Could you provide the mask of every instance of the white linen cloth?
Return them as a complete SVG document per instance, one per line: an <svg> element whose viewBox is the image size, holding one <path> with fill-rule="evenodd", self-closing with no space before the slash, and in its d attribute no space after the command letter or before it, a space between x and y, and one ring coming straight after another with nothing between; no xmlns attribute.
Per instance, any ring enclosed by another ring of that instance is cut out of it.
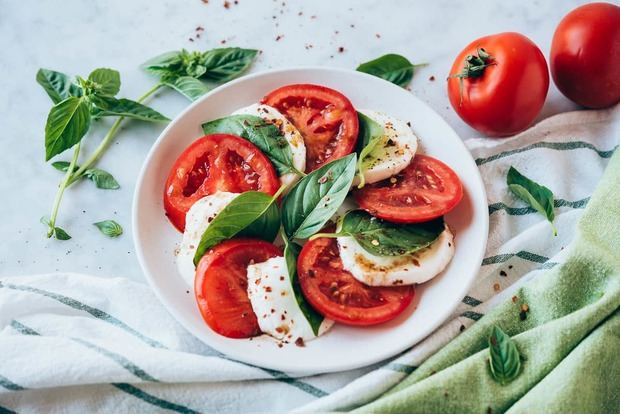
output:
<svg viewBox="0 0 620 414"><path fill-rule="evenodd" d="M509 139L471 139L467 144L478 164L487 190L490 216L490 233L485 258L475 284L452 316L430 336L400 356L366 368L345 372L298 378L232 361L195 339L170 316L146 285L121 278L104 278L64 273L0 278L0 413L169 412L191 413L288 412L306 413L349 409L374 399L400 381L432 354L481 317L498 302L508 297L516 286L535 276L538 270L551 267L562 261L562 251L572 238L575 224L601 176L609 158L620 141L620 106L607 110L564 113L545 120L522 134ZM549 222L506 190L506 172L511 165L527 176L551 189L555 196L557 237L553 237Z"/></svg>

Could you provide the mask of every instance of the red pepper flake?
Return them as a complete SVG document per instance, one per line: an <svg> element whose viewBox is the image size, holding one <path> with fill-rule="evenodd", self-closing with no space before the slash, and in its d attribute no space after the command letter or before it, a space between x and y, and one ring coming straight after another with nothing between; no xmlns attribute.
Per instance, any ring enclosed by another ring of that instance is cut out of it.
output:
<svg viewBox="0 0 620 414"><path fill-rule="evenodd" d="M230 7L230 2L226 0L225 0L223 4L223 6L225 9L229 9Z"/></svg>
<svg viewBox="0 0 620 414"><path fill-rule="evenodd" d="M521 310L524 312L529 312L529 305L524 303L524 304L521 305Z"/></svg>
<svg viewBox="0 0 620 414"><path fill-rule="evenodd" d="M507 273L503 270L502 269L499 273L500 276L505 277L507 276Z"/></svg>
<svg viewBox="0 0 620 414"><path fill-rule="evenodd" d="M305 347L305 343L302 337L298 337L295 341L295 345L299 347Z"/></svg>
<svg viewBox="0 0 620 414"><path fill-rule="evenodd" d="M220 41L220 44L226 44L227 40L223 39Z"/></svg>
<svg viewBox="0 0 620 414"><path fill-rule="evenodd" d="M498 292L502 289L501 288L499 283L495 283L493 286L494 291Z"/></svg>
<svg viewBox="0 0 620 414"><path fill-rule="evenodd" d="M272 288L270 286L266 286L268 287L265 287L265 291L269 293L272 292Z"/></svg>
<svg viewBox="0 0 620 414"><path fill-rule="evenodd" d="M518 297L516 296L512 296L512 302L516 304L518 301Z"/></svg>
<svg viewBox="0 0 620 414"><path fill-rule="evenodd" d="M435 77L436 76L432 75L429 77L429 81L435 81Z"/></svg>
<svg viewBox="0 0 620 414"><path fill-rule="evenodd" d="M204 4L208 4L209 2L209 0L202 0L203 5Z"/></svg>
<svg viewBox="0 0 620 414"><path fill-rule="evenodd" d="M345 51L344 47L340 46L338 49L339 54L340 53L343 53Z"/></svg>
<svg viewBox="0 0 620 414"><path fill-rule="evenodd" d="M284 347L283 346L283 343L280 342L276 345L280 348Z"/></svg>
<svg viewBox="0 0 620 414"><path fill-rule="evenodd" d="M278 35L275 39L275 41L277 41L281 40L284 36L285 35Z"/></svg>

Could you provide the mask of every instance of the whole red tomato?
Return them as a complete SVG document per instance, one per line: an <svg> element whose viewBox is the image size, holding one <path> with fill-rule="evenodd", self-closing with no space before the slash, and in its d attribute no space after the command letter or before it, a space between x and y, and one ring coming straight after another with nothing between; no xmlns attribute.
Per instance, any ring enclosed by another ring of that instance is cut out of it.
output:
<svg viewBox="0 0 620 414"><path fill-rule="evenodd" d="M524 130L532 123L541 110L548 91L549 77L546 61L540 49L528 38L518 33L506 32L499 34L483 37L472 42L460 53L454 62L448 80L448 93L451 104L460 117L473 128L489 136L508 136Z"/></svg>
<svg viewBox="0 0 620 414"><path fill-rule="evenodd" d="M566 15L558 25L553 38L550 56L551 71L555 84L562 93L571 100L580 105L591 108L601 108L610 106L620 101L620 7L607 3L592 3L577 8Z"/></svg>

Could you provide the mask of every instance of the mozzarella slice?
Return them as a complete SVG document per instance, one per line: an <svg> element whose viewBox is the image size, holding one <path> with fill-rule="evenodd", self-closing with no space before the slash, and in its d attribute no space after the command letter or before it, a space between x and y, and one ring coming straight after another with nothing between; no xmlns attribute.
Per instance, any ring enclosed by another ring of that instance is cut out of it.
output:
<svg viewBox="0 0 620 414"><path fill-rule="evenodd" d="M360 110L363 114L372 119L384 127L384 135L382 141L363 161L366 167L364 171L365 182L368 184L377 182L388 178L398 173L408 166L415 154L417 149L418 143L417 137L406 123L398 119L379 112L368 110ZM359 177L356 177L352 185L359 185Z"/></svg>
<svg viewBox="0 0 620 414"><path fill-rule="evenodd" d="M225 192L217 192L213 194L206 196L195 202L186 215L186 226L182 241L177 256L177 267L183 279L192 287L194 286L195 270L193 259L203 233L208 227L211 221L234 199L240 194Z"/></svg>
<svg viewBox="0 0 620 414"><path fill-rule="evenodd" d="M270 106L261 104L254 104L236 111L232 115L252 115L257 116L267 121L272 123L278 127L291 148L293 165L298 171L304 172L306 167L306 149L303 138L294 125L290 122L276 109ZM297 181L301 177L294 173L288 173L280 176L280 184L287 185L289 189L291 184Z"/></svg>
<svg viewBox="0 0 620 414"><path fill-rule="evenodd" d="M442 272L451 260L455 251L453 235L447 225L444 230L434 242L428 247L412 254L399 256L377 256L368 252L352 237L338 237L339 250L344 269L348 270L358 281L371 286L385 286L406 285L424 283Z"/></svg>
<svg viewBox="0 0 620 414"><path fill-rule="evenodd" d="M248 285L248 293L254 313L256 314L261 331L277 339L289 342L294 342L301 338L304 342L316 338L308 321L297 304L284 257L274 257L265 262L249 265L247 269ZM328 331L334 325L332 320L324 319L319 329L319 336Z"/></svg>

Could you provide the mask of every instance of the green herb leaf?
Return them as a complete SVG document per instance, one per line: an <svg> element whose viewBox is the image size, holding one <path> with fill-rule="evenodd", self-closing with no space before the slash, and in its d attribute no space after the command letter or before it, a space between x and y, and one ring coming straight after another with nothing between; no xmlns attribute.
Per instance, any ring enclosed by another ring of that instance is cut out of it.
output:
<svg viewBox="0 0 620 414"><path fill-rule="evenodd" d="M308 238L320 230L342 204L348 192L355 174L356 160L356 154L351 154L327 164L309 174L298 182L285 197L282 204L282 220L285 232L289 239L296 238Z"/></svg>
<svg viewBox="0 0 620 414"><path fill-rule="evenodd" d="M122 98L118 99L107 96L91 96L91 99L98 109L95 115L99 117L108 116L122 116L128 118L136 119L144 121L159 122L168 122L171 120L157 111L147 106L132 100Z"/></svg>
<svg viewBox="0 0 620 414"><path fill-rule="evenodd" d="M226 133L236 135L246 139L258 147L263 153L269 157L279 175L283 175L295 171L293 163L293 157L291 148L277 126L264 120L258 116L246 115L234 115L207 122L202 125L203 131L206 135L216 133Z"/></svg>
<svg viewBox="0 0 620 414"><path fill-rule="evenodd" d="M87 169L82 176L82 178L87 178L94 182L97 188L104 189L119 189L120 186L113 176L109 173L103 170L96 168ZM59 161L52 163L52 166L59 171L66 172L70 164L69 162L63 161ZM78 170L80 166L74 166L74 171Z"/></svg>
<svg viewBox="0 0 620 414"><path fill-rule="evenodd" d="M223 241L242 234L246 236L257 237L269 241L273 241L277 235L280 224L279 214L275 201L279 195L280 191L273 196L258 191L249 191L241 194L233 200L216 216L202 235L194 257L194 262L196 266L204 254L212 247Z"/></svg>
<svg viewBox="0 0 620 414"><path fill-rule="evenodd" d="M91 72L88 79L96 84L95 89L97 94L113 97L119 92L121 83L119 72L115 70L106 68L98 68Z"/></svg>
<svg viewBox="0 0 620 414"><path fill-rule="evenodd" d="M209 89L202 81L190 76L182 76L178 77L171 76L163 78L162 82L166 85L174 89L192 101L194 101L209 91Z"/></svg>
<svg viewBox="0 0 620 414"><path fill-rule="evenodd" d="M386 80L402 87L406 87L411 80L414 74L414 66L409 60L402 56L397 54L387 54L378 58L362 64L358 66L356 70L376 76Z"/></svg>
<svg viewBox="0 0 620 414"><path fill-rule="evenodd" d="M339 224L339 234L352 237L369 253L379 256L398 256L413 253L429 246L435 241L444 230L444 222L443 217L427 222L411 224L395 224L376 218L362 210L353 210L344 215Z"/></svg>
<svg viewBox="0 0 620 414"><path fill-rule="evenodd" d="M152 72L159 73L165 72L163 73L171 72L181 65L182 60L180 51L171 51L157 56L149 60L141 65L141 68Z"/></svg>
<svg viewBox="0 0 620 414"><path fill-rule="evenodd" d="M365 184L364 170L365 171L368 163L367 156L381 143L385 133L383 126L360 112L357 112L359 123L359 129L358 138L356 146L356 151L358 155L357 165L357 169L360 182L357 188L363 188Z"/></svg>
<svg viewBox="0 0 620 414"><path fill-rule="evenodd" d="M81 88L73 83L68 75L55 71L42 68L38 70L36 77L36 81L42 86L55 105L70 96L76 96L78 97L82 95Z"/></svg>
<svg viewBox="0 0 620 414"><path fill-rule="evenodd" d="M63 229L59 227L54 227L54 235L57 240L61 240L63 241L71 239L71 236Z"/></svg>
<svg viewBox="0 0 620 414"><path fill-rule="evenodd" d="M301 250L301 246L293 242L290 242L284 237L285 244L284 255L290 280L297 304L310 325L313 332L317 337L322 323L325 318L312 308L303 296L299 282L296 268L297 258Z"/></svg>
<svg viewBox="0 0 620 414"><path fill-rule="evenodd" d="M554 217L554 200L553 193L547 187L540 185L519 173L515 168L511 166L507 175L507 184L510 190L518 197L527 203L533 208L545 216L550 223L555 236L557 236L557 231L553 223Z"/></svg>
<svg viewBox="0 0 620 414"><path fill-rule="evenodd" d="M203 61L206 71L202 77L209 80L219 82L225 82L232 79L247 70L254 60L259 50L236 48L218 48L206 52L203 56Z"/></svg>
<svg viewBox="0 0 620 414"><path fill-rule="evenodd" d="M509 383L519 375L521 364L519 352L513 340L497 326L493 326L491 333L488 339L490 356L489 361L489 365L492 377L502 385Z"/></svg>
<svg viewBox="0 0 620 414"><path fill-rule="evenodd" d="M97 188L102 189L108 189L115 190L120 188L119 184L111 174L103 170L96 168L88 169L83 173L87 178L94 182Z"/></svg>
<svg viewBox="0 0 620 414"><path fill-rule="evenodd" d="M106 220L99 222L93 223L100 231L103 234L109 237L114 238L119 236L123 233L123 229L118 223L113 220Z"/></svg>
<svg viewBox="0 0 620 414"><path fill-rule="evenodd" d="M90 125L90 105L83 97L79 98L78 97L70 96L52 107L48 116L45 131L46 161L77 144L84 136L88 130Z"/></svg>

